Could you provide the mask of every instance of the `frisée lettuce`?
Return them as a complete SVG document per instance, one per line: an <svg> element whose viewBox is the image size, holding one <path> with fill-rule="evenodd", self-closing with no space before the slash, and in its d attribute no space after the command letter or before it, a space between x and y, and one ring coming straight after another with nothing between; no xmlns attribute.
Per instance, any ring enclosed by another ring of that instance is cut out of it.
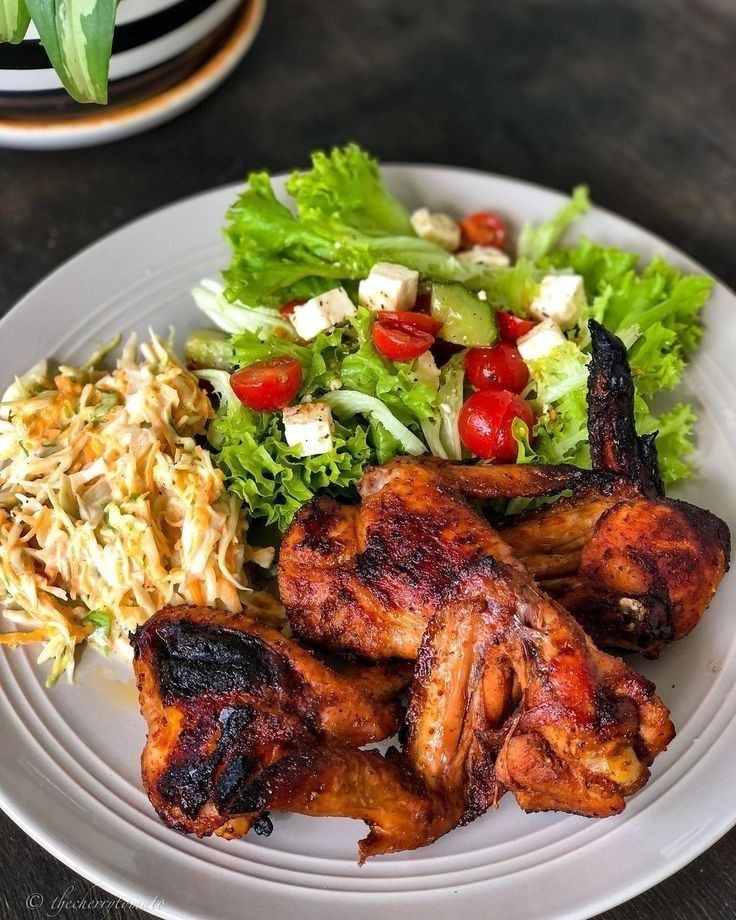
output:
<svg viewBox="0 0 736 920"><path fill-rule="evenodd" d="M693 474L688 458L693 449L692 432L696 416L689 406L681 404L660 412L652 398L679 385L689 353L695 348L703 332L698 319L712 288L711 278L695 275L683 275L658 256L640 270L638 256L615 248L602 246L585 239L574 248L553 250L540 260L541 267L572 270L584 278L589 305L584 320L592 316L616 334L627 344L636 388L635 417L640 435L658 431L657 447L664 482L669 485ZM543 462L569 462L582 466L590 466L587 439L586 369L589 353L586 325L584 321L566 344L540 360L529 362L539 417L532 459Z"/></svg>
<svg viewBox="0 0 736 920"><path fill-rule="evenodd" d="M341 283L347 286L366 276L377 262L397 263L420 272L422 276L437 281L458 281L477 291L492 282L498 270L462 260L438 246L416 236L404 207L389 194L382 182L376 161L354 144L328 154L314 153L312 171L294 173L286 183L296 214L276 198L269 175L263 172L250 174L247 187L228 212L226 235L233 251L230 266L224 271L226 299L253 306L277 307L292 299L309 298Z"/></svg>
<svg viewBox="0 0 736 920"><path fill-rule="evenodd" d="M371 316L361 307L348 324L319 335L311 342L302 344L273 336L268 338L246 330L229 340L235 365L242 366L287 354L302 364L301 400L326 402L333 410L335 418L333 449L321 455L303 457L299 448L287 445L279 413L259 413L244 406L233 393L228 370L206 369L195 372L215 390L219 401L218 413L208 429L208 438L233 492L245 502L251 513L284 531L299 508L322 488L336 495L350 494L368 463L383 463L399 453L421 453L427 449L421 437L422 424L440 415L437 387L423 381L416 362L394 363L380 356L370 341Z"/></svg>
<svg viewBox="0 0 736 920"><path fill-rule="evenodd" d="M560 241L590 206L587 189L581 185L549 221L522 227L515 262L505 267L459 257L415 235L407 210L385 187L375 160L353 143L326 153L314 153L310 170L294 172L286 182L289 207L277 198L268 173L252 173L247 187L228 212L226 234L233 254L223 282L203 281L193 292L199 308L221 332L202 330L189 336L185 353L218 395L219 407L207 435L231 490L246 503L251 514L285 529L301 505L323 488L333 495L351 495L367 464L385 462L398 454L427 452L453 460L469 459L460 439L457 417L470 391L465 375L465 348L437 366L429 352L410 362L392 361L378 353L371 337L375 314L359 306L343 323L329 327L307 342L299 339L284 304L300 302L340 286L357 305L358 284L378 262L390 262L418 271L420 293L440 283L459 282L483 309L507 311L527 319L544 277L562 273L582 276L587 303L573 328L564 327L562 344L542 356L527 360L531 381L523 395L532 403L538 421L531 432L522 423L512 428L519 445L518 462L590 464L587 427L587 381L590 356L587 321L592 316L621 337L628 349L636 386L635 411L639 433L660 432L657 442L664 481L670 484L689 475L694 412L681 402L663 411L658 395L679 385L688 356L700 339L699 315L711 289L710 278L682 274L659 257L642 266L637 255L583 238L570 247ZM282 355L296 359L301 366L302 382L295 403L324 402L333 410L332 448L321 454L302 457L301 448L287 445L280 413L258 413L241 404L229 385L229 371Z"/></svg>

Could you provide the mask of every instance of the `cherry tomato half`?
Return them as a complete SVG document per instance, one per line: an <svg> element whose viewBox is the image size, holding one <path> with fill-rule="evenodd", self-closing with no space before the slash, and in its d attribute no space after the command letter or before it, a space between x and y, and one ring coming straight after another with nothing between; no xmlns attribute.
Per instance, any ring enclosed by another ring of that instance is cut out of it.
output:
<svg viewBox="0 0 736 920"><path fill-rule="evenodd" d="M530 320L527 320L508 312L500 311L496 313L501 338L505 341L513 343L528 333L535 327L536 323Z"/></svg>
<svg viewBox="0 0 736 920"><path fill-rule="evenodd" d="M374 322L372 330L372 340L377 351L385 357L395 361L408 361L418 357L426 352L434 342L434 336L430 333L417 328L413 329L387 325L379 322Z"/></svg>
<svg viewBox="0 0 736 920"><path fill-rule="evenodd" d="M280 313L288 317L292 315L296 306L302 305L306 301L299 299L294 299L288 301L282 305L279 309Z"/></svg>
<svg viewBox="0 0 736 920"><path fill-rule="evenodd" d="M489 211L481 211L469 215L459 222L461 227L463 248L469 248L476 245L481 246L492 246L500 249L504 249L507 237L507 232L505 224L499 217Z"/></svg>
<svg viewBox="0 0 736 920"><path fill-rule="evenodd" d="M404 329L408 331L419 330L433 335L437 334L443 325L441 321L430 315L408 311L382 311L377 314L375 322L388 327Z"/></svg>
<svg viewBox="0 0 736 920"><path fill-rule="evenodd" d="M296 395L302 383L302 365L296 358L289 356L280 356L260 361L240 369L233 373L230 380L233 391L240 401L246 406L257 411L269 412L281 409L290 404Z"/></svg>
<svg viewBox="0 0 736 920"><path fill-rule="evenodd" d="M535 421L533 412L528 403L519 396L508 391L485 390L477 392L470 396L461 409L458 424L460 437L463 443L472 453L481 458L501 463L512 463L517 459L518 445L512 433L512 426L515 419L520 417L531 431Z"/></svg>
<svg viewBox="0 0 736 920"><path fill-rule="evenodd" d="M528 383L529 371L517 348L509 343L502 342L492 347L479 347L469 349L465 357L465 367L469 382L478 390L508 390L514 393L520 393Z"/></svg>

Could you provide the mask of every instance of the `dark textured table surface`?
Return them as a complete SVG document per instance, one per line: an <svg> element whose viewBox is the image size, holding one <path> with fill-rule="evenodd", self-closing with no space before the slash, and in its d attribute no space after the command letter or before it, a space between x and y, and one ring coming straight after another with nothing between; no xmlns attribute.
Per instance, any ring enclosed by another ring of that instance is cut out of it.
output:
<svg viewBox="0 0 736 920"><path fill-rule="evenodd" d="M730 285L735 287L736 87L736 4L731 0L525 0L501 3L494 0L272 0L262 32L246 59L222 88L192 112L151 133L110 146L55 154L0 151L0 312L65 259L119 225L180 197L241 178L253 166L284 169L303 162L311 148L355 138L386 160L436 162L481 168L567 190L581 180L589 183L597 202L638 222L687 251ZM0 914L3 920L47 916L63 918L141 918L149 915L128 906L74 907L51 904L106 897L38 847L5 817L0 816ZM736 916L736 835L736 830L670 880L605 915L608 920L655 918L730 918ZM44 908L27 907L27 897L37 892L46 900Z"/></svg>

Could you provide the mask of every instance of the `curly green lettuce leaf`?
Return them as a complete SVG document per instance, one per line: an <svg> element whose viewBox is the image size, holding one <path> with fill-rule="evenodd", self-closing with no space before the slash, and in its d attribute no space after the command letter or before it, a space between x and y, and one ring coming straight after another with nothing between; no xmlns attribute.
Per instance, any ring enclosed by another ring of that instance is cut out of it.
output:
<svg viewBox="0 0 736 920"><path fill-rule="evenodd" d="M426 445L393 415L385 403L375 397L359 391L343 389L322 395L321 400L329 405L335 414L344 421L353 421L358 414L364 417L372 424L375 420L395 441L405 454L420 455L426 452Z"/></svg>
<svg viewBox="0 0 736 920"><path fill-rule="evenodd" d="M638 393L648 397L663 389L673 389L680 381L688 354L696 347L702 334L699 317L712 289L712 279L697 275L683 275L659 257L654 258L640 273L637 269L639 260L637 256L612 247L604 247L584 239L574 248L552 252L542 263L549 267L571 269L583 276L591 306L588 312L627 342L634 342L630 349L630 359Z"/></svg>
<svg viewBox="0 0 736 920"><path fill-rule="evenodd" d="M587 382L589 357L573 341L567 341L545 356L528 362L535 399L534 404L538 417L538 422L535 431L534 452L539 462L556 464L567 462L579 466L590 466L587 426Z"/></svg>
<svg viewBox="0 0 736 920"><path fill-rule="evenodd" d="M345 340L348 329L343 326L321 333L310 344L300 344L278 338L262 339L254 333L246 332L233 336L231 341L235 362L239 366L247 366L259 361L282 356L294 357L301 362L303 379L300 396L312 396L336 387L340 385L340 367L344 356L350 346Z"/></svg>
<svg viewBox="0 0 736 920"><path fill-rule="evenodd" d="M526 271L531 280L536 272L567 270L582 275L589 303L573 340L539 361L531 362L533 389L539 416L533 455L543 462L567 462L588 466L586 386L589 340L585 319L595 318L622 339L627 346L636 389L635 418L640 434L660 430L657 442L663 477L669 485L691 474L687 456L691 453L694 415L689 406L680 405L660 415L652 410L652 400L661 392L679 385L690 352L698 345L702 332L699 317L712 289L712 279L697 275L684 275L658 256L642 268L638 255L583 239L572 248L553 249L560 234L587 205L587 195L578 193L577 205L574 198L551 222L523 233L520 251L530 261ZM523 295L513 299L523 316ZM533 288L530 280L524 295Z"/></svg>
<svg viewBox="0 0 736 920"><path fill-rule="evenodd" d="M405 425L417 428L425 420L434 417L438 403L436 383L432 384L423 379L419 365L419 360L410 362L393 362L381 356L372 344L371 329L374 318L369 311L361 308L349 322L358 347L345 354L340 362L339 371L342 386L376 397L386 404L393 415Z"/></svg>
<svg viewBox="0 0 736 920"><path fill-rule="evenodd" d="M229 210L226 234L232 249L231 263L224 273L226 299L252 305L277 307L290 299L312 297L340 283L349 284L367 276L374 264L381 261L394 262L417 270L424 280L459 281L477 290L486 287L502 269L483 267L461 260L439 247L417 237L406 223L406 213L385 190L372 158L353 145L327 155L315 153L313 170L293 175L288 184L295 197L296 215L276 198L267 172L251 173L247 187Z"/></svg>
<svg viewBox="0 0 736 920"><path fill-rule="evenodd" d="M51 63L70 95L78 102L106 104L107 100L107 90L109 65L116 14L117 0L26 0L26 4Z"/></svg>
<svg viewBox="0 0 736 920"><path fill-rule="evenodd" d="M20 43L25 36L30 22L30 14L24 0L0 0L0 42L8 42L14 44Z"/></svg>
<svg viewBox="0 0 736 920"><path fill-rule="evenodd" d="M299 508L321 490L328 490L331 495L345 496L354 494L354 485L360 478L364 468L375 456L367 440L367 428L356 424L349 428L337 421L335 425L333 449L321 455L303 457L299 447L291 447L285 442L280 415L255 412L242 405L232 391L227 372L215 370L197 371L197 376L209 382L219 397L220 403L216 416L209 424L208 437L215 452L217 463L226 475L228 489L243 500L253 517L275 525L283 532L288 526Z"/></svg>
<svg viewBox="0 0 736 920"><path fill-rule="evenodd" d="M439 413L437 386L423 380L417 362L399 363L388 362L374 350L370 335L371 314L361 308L348 324L321 334L307 345L271 337L264 341L251 331L232 336L231 347L236 364L244 366L279 355L293 356L302 364L303 378L299 399L318 399L330 405L336 418L333 450L323 455L302 457L299 449L285 445L280 415L253 412L242 405L232 391L229 373L214 368L195 372L199 378L208 382L218 395L219 409L207 432L217 463L227 476L228 487L246 502L252 515L285 529L299 506L321 488L338 497L351 493L366 464L385 462L400 453L422 454L428 449L420 437L423 422Z"/></svg>
<svg viewBox="0 0 736 920"><path fill-rule="evenodd" d="M591 206L587 186L581 185L574 189L570 200L558 210L551 220L538 224L526 224L523 228L519 237L517 252L518 257L533 262L537 262L554 248L568 227L587 212Z"/></svg>
<svg viewBox="0 0 736 920"><path fill-rule="evenodd" d="M693 475L693 468L687 458L693 451L693 431L697 418L691 406L680 402L669 410L658 414L651 414L643 400L638 406L637 419L637 429L641 435L658 431L657 446L660 468L665 483L670 484L689 478Z"/></svg>
<svg viewBox="0 0 736 920"><path fill-rule="evenodd" d="M308 171L295 171L286 183L287 192L293 197L299 219L304 223L331 227L337 231L351 233L355 231L372 236L415 236L407 210L388 192L383 183L376 160L353 143L326 153L319 150L312 155L312 168Z"/></svg>

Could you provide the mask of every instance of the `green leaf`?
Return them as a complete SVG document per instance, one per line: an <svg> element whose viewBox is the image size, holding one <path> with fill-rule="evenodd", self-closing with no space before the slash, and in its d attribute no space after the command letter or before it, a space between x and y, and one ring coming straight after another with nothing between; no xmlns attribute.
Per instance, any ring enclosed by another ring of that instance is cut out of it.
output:
<svg viewBox="0 0 736 920"><path fill-rule="evenodd" d="M417 237L409 225L405 210L385 191L373 159L354 145L328 154L315 154L313 171L293 174L287 186L295 196L296 215L276 199L268 173L262 172L250 174L247 187L229 211L226 235L233 250L229 268L224 272L227 300L254 306L279 306L293 298L309 298L341 283L363 279L378 261L394 262L417 270L425 281L460 281L478 291L504 269L485 268L463 261L439 247Z"/></svg>
<svg viewBox="0 0 736 920"><path fill-rule="evenodd" d="M101 630L108 639L110 635L112 623L110 614L106 610L96 609L89 612L82 620L82 625L91 625L97 630Z"/></svg>
<svg viewBox="0 0 736 920"><path fill-rule="evenodd" d="M25 36L30 22L30 14L24 0L0 0L0 42L20 43Z"/></svg>
<svg viewBox="0 0 736 920"><path fill-rule="evenodd" d="M245 502L252 517L262 519L284 531L300 507L323 489L336 496L355 496L355 483L360 479L365 466L374 460L374 454L368 442L366 429L359 425L348 427L336 422L332 450L320 455L302 457L300 447L290 447L285 443L280 415L254 412L246 408L232 395L228 397L229 377L222 372L212 371L198 374L215 385L219 383L225 396L221 403L217 416L209 426L208 437L216 453L217 462L226 475L228 488Z"/></svg>
<svg viewBox="0 0 736 920"><path fill-rule="evenodd" d="M340 418L347 421L351 420L358 414L363 416L370 422L375 421L380 423L383 427L399 444L404 452L415 455L426 453L426 445L394 416L384 402L377 398L364 393L352 390L340 390L323 395L320 399L329 405Z"/></svg>
<svg viewBox="0 0 736 920"><path fill-rule="evenodd" d="M551 220L537 225L528 224L524 226L520 235L517 249L518 257L536 262L553 249L566 229L576 220L589 210L590 204L587 186L581 185L574 189L571 199L563 206L557 212Z"/></svg>
<svg viewBox="0 0 736 920"><path fill-rule="evenodd" d="M407 210L388 192L383 184L376 160L353 143L341 148L335 148L329 154L319 151L312 154L312 170L303 172L295 171L287 181L287 191L293 197L300 220L306 223L338 226L341 230L348 227L373 236L415 236Z"/></svg>
<svg viewBox="0 0 736 920"><path fill-rule="evenodd" d="M419 361L396 363L381 357L372 345L371 332L374 316L361 307L348 323L320 335L306 345L274 337L264 341L249 331L232 337L233 353L239 366L279 355L291 355L300 361L304 373L300 398L328 402L336 415L334 449L322 455L305 457L285 443L280 413L256 413L244 407L233 393L228 372L214 369L197 371L195 375L211 384L219 398L219 409L207 432L217 462L227 477L228 487L246 502L252 515L285 529L300 506L322 488L335 497L355 495L355 485L368 463L383 463L400 453L423 453L427 449L419 436L424 422L437 416L440 411L437 381ZM457 402L458 381L462 391L462 374L454 373L452 402Z"/></svg>
<svg viewBox="0 0 736 920"><path fill-rule="evenodd" d="M462 444L460 440L458 426L459 414L464 401L465 361L466 352L463 351L452 356L441 369L437 397L437 406L435 416L422 422L422 431L429 447L433 454L444 459L462 460Z"/></svg>
<svg viewBox="0 0 736 920"><path fill-rule="evenodd" d="M38 30L43 45L53 66L70 95L78 102L106 104L107 100L107 86L113 34L115 24L116 0L26 0L32 19Z"/></svg>
<svg viewBox="0 0 736 920"><path fill-rule="evenodd" d="M232 334L250 331L263 340L275 335L290 340L296 337L292 323L276 309L267 307L250 307L238 302L231 303L225 298L223 285L211 279L204 279L192 289L192 296L197 306L220 330Z"/></svg>
<svg viewBox="0 0 736 920"><path fill-rule="evenodd" d="M387 406L392 414L404 425L417 428L421 422L434 416L438 402L437 388L422 380L416 362L394 362L383 357L376 350L372 342L371 331L376 316L363 308L359 308L356 315L349 321L359 346L349 350L339 359L339 374L342 386L377 398Z"/></svg>

